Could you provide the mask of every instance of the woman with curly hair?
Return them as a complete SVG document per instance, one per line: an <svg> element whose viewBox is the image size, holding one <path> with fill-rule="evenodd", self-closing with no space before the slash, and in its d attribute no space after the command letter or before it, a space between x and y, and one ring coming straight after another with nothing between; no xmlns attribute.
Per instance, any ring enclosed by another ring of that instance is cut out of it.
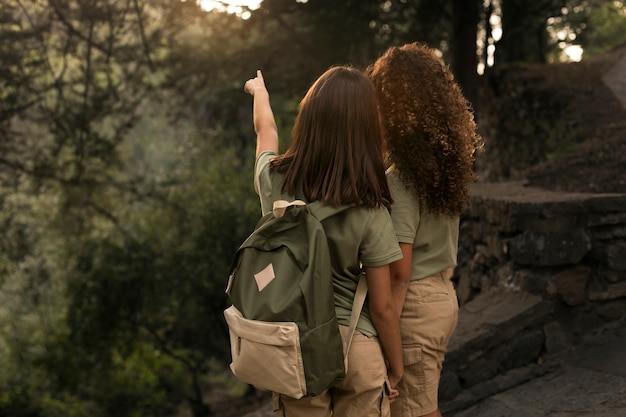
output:
<svg viewBox="0 0 626 417"><path fill-rule="evenodd" d="M447 344L457 324L458 303L454 287L450 279L457 262L459 219L469 201L471 184L477 177L473 169L474 155L480 143L472 111L450 71L430 48L415 42L398 47L390 47L366 72L377 89L386 150L389 166L387 177L394 202L391 213L397 238L404 257L392 264L392 290L400 319L405 370L403 380L398 384L399 398L392 403L392 416L441 416L438 406L438 387Z"/></svg>

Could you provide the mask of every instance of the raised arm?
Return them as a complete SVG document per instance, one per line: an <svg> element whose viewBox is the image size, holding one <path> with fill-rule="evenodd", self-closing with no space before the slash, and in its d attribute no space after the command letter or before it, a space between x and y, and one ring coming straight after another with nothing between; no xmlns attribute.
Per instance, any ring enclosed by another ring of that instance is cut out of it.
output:
<svg viewBox="0 0 626 417"><path fill-rule="evenodd" d="M278 134L276 125L269 98L269 94L266 88L261 71L257 69L257 76L247 81L244 86L244 90L253 96L253 118L254 128L257 135L256 158L264 151L269 150L278 153Z"/></svg>

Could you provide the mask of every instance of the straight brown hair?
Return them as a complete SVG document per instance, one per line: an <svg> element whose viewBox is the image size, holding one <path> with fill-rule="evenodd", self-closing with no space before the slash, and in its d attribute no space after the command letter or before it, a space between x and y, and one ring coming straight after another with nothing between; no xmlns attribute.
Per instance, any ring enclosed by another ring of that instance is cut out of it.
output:
<svg viewBox="0 0 626 417"><path fill-rule="evenodd" d="M319 201L332 206L351 204L372 207L388 206L392 201L384 172L382 133L377 106L376 92L370 80L359 70L349 66L334 66L329 69L314 82L301 102L292 132L291 142L286 152L271 162L272 169L276 169L284 175L282 191L295 196L301 192L308 202Z"/></svg>

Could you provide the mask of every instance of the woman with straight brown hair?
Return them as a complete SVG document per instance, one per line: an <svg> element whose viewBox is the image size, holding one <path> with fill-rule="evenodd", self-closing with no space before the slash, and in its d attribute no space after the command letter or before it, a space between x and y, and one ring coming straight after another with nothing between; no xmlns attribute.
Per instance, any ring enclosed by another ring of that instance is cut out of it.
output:
<svg viewBox="0 0 626 417"><path fill-rule="evenodd" d="M347 66L338 66L329 69L316 80L300 103L289 147L282 155L278 154L278 134L262 72L245 83L245 90L253 96L253 116L257 140L255 174L255 188L260 197L262 213L271 212L273 201L301 199L309 203L319 201L328 206L353 206L323 221L331 252L336 315L345 344L352 306L360 274L365 270L368 286L368 299L360 316L348 356L348 368L344 380L321 394L297 399L274 393L273 399L276 416L339 417L390 416L390 388L394 388L402 376L403 369L399 325L392 298L389 265L401 257L388 210L390 194L384 172L381 129L377 111L376 94L371 83L361 71ZM281 185L278 190L272 185L278 181Z"/></svg>

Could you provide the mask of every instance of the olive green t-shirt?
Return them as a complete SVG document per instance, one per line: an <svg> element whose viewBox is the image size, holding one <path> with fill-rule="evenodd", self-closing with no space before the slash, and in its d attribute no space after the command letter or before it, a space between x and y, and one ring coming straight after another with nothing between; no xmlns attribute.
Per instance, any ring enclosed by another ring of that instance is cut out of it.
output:
<svg viewBox="0 0 626 417"><path fill-rule="evenodd" d="M384 208L371 209L363 207L353 207L327 218L323 222L330 248L335 298L335 308L339 324L348 326L355 293L361 271L361 264L366 267L374 267L389 264L402 258L388 210ZM282 199L290 201L295 198L272 190L272 177L281 174L270 170L269 161L277 155L273 152L265 151L256 159L254 180L256 193L260 195L262 214L270 213L274 201ZM369 316L369 310L365 302L357 327L360 332L368 336L373 336L377 334ZM296 197L303 200L302 195Z"/></svg>
<svg viewBox="0 0 626 417"><path fill-rule="evenodd" d="M419 202L417 196L406 187L399 177L398 172L392 167L387 172L387 178L393 201L391 216L398 242L412 244L412 266L411 281L434 275L450 267L456 266L457 259L459 228L459 217L435 216L427 211Z"/></svg>

